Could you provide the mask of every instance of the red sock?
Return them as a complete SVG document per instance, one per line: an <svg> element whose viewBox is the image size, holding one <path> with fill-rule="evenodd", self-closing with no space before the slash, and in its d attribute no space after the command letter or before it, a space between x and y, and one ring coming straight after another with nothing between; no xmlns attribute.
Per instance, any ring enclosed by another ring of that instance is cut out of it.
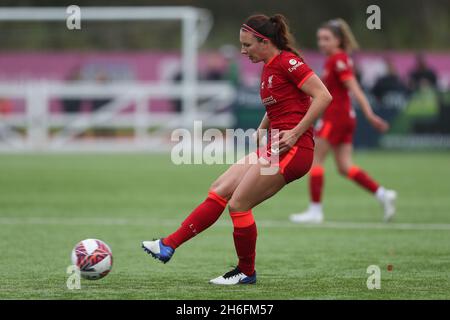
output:
<svg viewBox="0 0 450 320"><path fill-rule="evenodd" d="M210 190L207 199L197 207L192 212L182 223L180 228L172 234L164 238L163 243L175 249L185 242L206 229L216 222L222 213L227 204L227 200L218 195Z"/></svg>
<svg viewBox="0 0 450 320"><path fill-rule="evenodd" d="M352 180L367 190L373 193L375 193L379 186L379 184L372 179L367 173L356 166L353 166L349 169L348 174L348 178Z"/></svg>
<svg viewBox="0 0 450 320"><path fill-rule="evenodd" d="M257 228L251 210L244 212L230 212L234 227L233 237L236 251L239 261L238 266L239 270L248 276L254 275L255 267L256 248L257 232Z"/></svg>
<svg viewBox="0 0 450 320"><path fill-rule="evenodd" d="M310 194L311 202L316 203L320 203L321 199L322 191L324 183L324 170L322 166L317 165L313 167L312 167L310 171L310 180L309 178Z"/></svg>

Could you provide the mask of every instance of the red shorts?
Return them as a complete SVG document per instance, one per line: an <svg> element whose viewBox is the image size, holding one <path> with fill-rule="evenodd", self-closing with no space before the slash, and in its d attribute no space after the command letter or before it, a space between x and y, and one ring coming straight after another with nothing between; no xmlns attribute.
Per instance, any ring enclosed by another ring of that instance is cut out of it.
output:
<svg viewBox="0 0 450 320"><path fill-rule="evenodd" d="M275 174L279 172L282 174L287 184L295 180L300 178L309 172L313 161L314 151L312 148L306 148L295 144L292 148L280 155L272 154L270 146L263 146L256 151L257 156L262 163L270 163L270 167L267 168L267 174Z"/></svg>
<svg viewBox="0 0 450 320"><path fill-rule="evenodd" d="M341 144L352 143L355 130L356 126L356 118L349 118L342 121L332 121L328 120L320 121L315 129L315 135L328 141L333 146Z"/></svg>

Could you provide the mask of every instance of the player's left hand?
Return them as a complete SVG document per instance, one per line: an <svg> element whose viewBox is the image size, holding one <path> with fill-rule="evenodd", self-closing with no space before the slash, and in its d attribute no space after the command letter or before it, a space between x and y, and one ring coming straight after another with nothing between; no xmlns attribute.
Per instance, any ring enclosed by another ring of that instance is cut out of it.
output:
<svg viewBox="0 0 450 320"><path fill-rule="evenodd" d="M281 131L276 135L272 138L272 141L276 141L272 144L272 150L278 150L278 154L282 154L287 151L294 146L300 136L297 133L292 130L284 130L286 131Z"/></svg>
<svg viewBox="0 0 450 320"><path fill-rule="evenodd" d="M389 128L389 124L383 119L377 115L373 114L368 119L369 123L377 130L382 133L386 132Z"/></svg>

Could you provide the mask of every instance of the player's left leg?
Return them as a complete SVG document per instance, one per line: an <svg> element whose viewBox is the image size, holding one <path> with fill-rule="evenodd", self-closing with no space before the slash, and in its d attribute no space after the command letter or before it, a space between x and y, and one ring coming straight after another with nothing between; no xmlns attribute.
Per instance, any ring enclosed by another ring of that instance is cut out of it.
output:
<svg viewBox="0 0 450 320"><path fill-rule="evenodd" d="M257 229L252 212L252 208L266 199L269 198L281 189L286 183L282 175L278 173L271 175L261 175L261 165L253 165L245 175L233 194L229 202L229 211L234 227L233 236L235 247L239 260L237 267L233 270L217 278L211 280L209 283L223 285L231 285L243 283L256 283L255 263L256 249Z"/></svg>
<svg viewBox="0 0 450 320"><path fill-rule="evenodd" d="M391 220L395 213L395 208L396 192L392 190L387 190L377 182L367 173L356 165L354 165L352 159L353 147L351 143L345 143L337 145L333 149L336 163L339 173L343 176L348 178L356 183L363 188L375 195L383 206L384 210L384 220L387 221Z"/></svg>

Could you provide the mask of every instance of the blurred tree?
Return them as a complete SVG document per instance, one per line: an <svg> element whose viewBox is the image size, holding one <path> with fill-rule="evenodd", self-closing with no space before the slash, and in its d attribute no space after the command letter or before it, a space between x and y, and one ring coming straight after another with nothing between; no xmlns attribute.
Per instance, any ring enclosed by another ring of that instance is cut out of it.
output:
<svg viewBox="0 0 450 320"><path fill-rule="evenodd" d="M235 0L220 1L202 0L76 0L78 6L153 5L177 5L202 7L211 10L215 21L212 32L205 45L206 48L218 48L224 43L236 43L239 26L248 15L259 12L270 15L278 12L287 16L301 48L315 48L315 33L318 26L325 20L336 17L341 17L347 20L352 27L359 42L364 49L434 49L445 50L450 48L450 0L412 0L408 1L394 0L379 0L375 2L381 9L382 30L370 30L366 28L366 9L374 0L342 0L333 2L326 0L282 0L278 1L268 0L249 1ZM17 28L7 28L7 24L0 22L0 34L3 49L44 49L56 47L64 48L97 49L113 49L176 48L179 43L179 26L170 23L152 24L129 22L131 23L91 23L83 27L93 32L80 32L76 35L67 36L67 29L55 31L54 23L42 24L21 23ZM66 6L74 3L74 1L56 0L1 0L1 6ZM168 31L173 37L167 37Z"/></svg>

